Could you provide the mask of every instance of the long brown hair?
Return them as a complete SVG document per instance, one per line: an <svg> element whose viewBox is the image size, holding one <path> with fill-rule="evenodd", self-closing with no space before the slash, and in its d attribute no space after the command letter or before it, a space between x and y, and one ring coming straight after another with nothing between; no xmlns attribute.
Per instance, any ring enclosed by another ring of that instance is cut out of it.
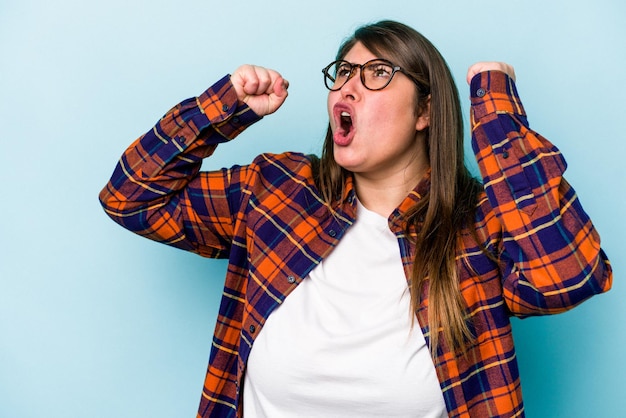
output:
<svg viewBox="0 0 626 418"><path fill-rule="evenodd" d="M413 28L394 21L382 21L361 27L339 47L337 59L342 59L357 42L379 57L389 59L409 72L416 85L416 115L422 112L422 106L430 95L430 124L427 130L426 138L431 174L430 192L406 213L406 235L415 237L415 253L410 284L412 312L416 312L421 302L424 291L428 301L428 324L431 353L435 356L437 347L444 342L454 350L463 354L474 337L466 321L466 309L459 287L459 274L455 259L460 230L468 225L472 231L478 195L482 187L465 166L463 142L463 123L458 90L446 62L431 42ZM344 179L351 174L339 166L334 160L332 134L328 126L317 178L318 186L326 202L330 203L343 194Z"/></svg>

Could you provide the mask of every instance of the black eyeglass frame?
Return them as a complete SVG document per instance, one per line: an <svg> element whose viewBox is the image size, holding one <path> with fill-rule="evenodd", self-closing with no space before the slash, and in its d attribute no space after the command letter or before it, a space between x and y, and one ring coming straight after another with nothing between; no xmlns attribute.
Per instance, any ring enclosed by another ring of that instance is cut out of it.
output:
<svg viewBox="0 0 626 418"><path fill-rule="evenodd" d="M339 91L355 74L355 69L359 69L361 84L367 89L371 91L378 91L383 89L389 85L393 78L396 72L401 72L411 79L418 87L421 91L422 87L418 81L409 73L401 67L394 64L388 60L381 58L376 58L361 64L354 64L342 59L333 61L322 70L324 77L324 83L327 89L331 91ZM385 84L378 88L371 88L366 85L363 69L368 66L377 62L379 62L388 65L392 68L392 72L389 78ZM348 65L350 69L350 73L343 83L337 88L329 86L329 82L334 84L337 80L328 71L339 63L344 63Z"/></svg>

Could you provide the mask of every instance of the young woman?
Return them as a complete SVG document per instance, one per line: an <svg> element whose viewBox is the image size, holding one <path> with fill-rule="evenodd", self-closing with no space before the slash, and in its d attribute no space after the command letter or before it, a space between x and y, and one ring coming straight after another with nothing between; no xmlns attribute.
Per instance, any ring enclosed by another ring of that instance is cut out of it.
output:
<svg viewBox="0 0 626 418"><path fill-rule="evenodd" d="M462 116L456 87L446 64L434 46L417 31L397 22L384 21L359 28L340 48L336 60L324 69L330 124L321 158L297 153L263 154L248 165L200 173L202 159L211 155L219 144L232 139L253 123L277 110L287 97L288 83L275 70L243 65L197 97L180 103L126 150L100 197L106 211L119 224L141 235L203 256L230 259L198 417L440 417L444 416L505 417L525 415L509 317L560 313L611 287L611 270L595 229L563 175L566 164L557 148L529 128L516 88L513 67L502 63L477 63L469 69L472 141L483 182L473 179L464 164Z"/></svg>

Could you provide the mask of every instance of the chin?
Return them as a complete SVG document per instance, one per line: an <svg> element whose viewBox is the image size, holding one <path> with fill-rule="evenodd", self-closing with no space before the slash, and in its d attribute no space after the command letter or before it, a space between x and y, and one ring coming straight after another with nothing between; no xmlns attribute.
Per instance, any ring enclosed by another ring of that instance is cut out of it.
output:
<svg viewBox="0 0 626 418"><path fill-rule="evenodd" d="M352 172L355 172L359 171L359 167L360 167L362 162L357 161L353 159L347 158L341 158L341 156L339 156L339 158L335 155L334 159L337 164L338 165L345 170Z"/></svg>

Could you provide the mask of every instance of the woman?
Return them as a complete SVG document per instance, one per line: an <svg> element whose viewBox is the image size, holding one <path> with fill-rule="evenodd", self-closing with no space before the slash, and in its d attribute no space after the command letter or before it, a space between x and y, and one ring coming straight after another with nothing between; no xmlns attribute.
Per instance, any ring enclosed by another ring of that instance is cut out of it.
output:
<svg viewBox="0 0 626 418"><path fill-rule="evenodd" d="M321 159L296 153L258 156L250 165L200 173L202 159L212 154L218 144L233 139L248 126L278 109L287 97L288 83L274 70L243 65L199 96L178 104L125 152L99 198L112 219L140 235L208 257L228 257L229 265L198 417L258 416L427 417L454 416L524 416L524 410L509 317L560 313L611 287L611 270L594 228L562 174L566 165L557 148L530 129L515 87L513 68L503 63L480 63L470 67L472 142L484 184L473 179L464 165L462 119L456 87L446 64L434 46L416 31L398 22L384 21L360 28L340 48L336 60L324 69L330 123Z"/></svg>

